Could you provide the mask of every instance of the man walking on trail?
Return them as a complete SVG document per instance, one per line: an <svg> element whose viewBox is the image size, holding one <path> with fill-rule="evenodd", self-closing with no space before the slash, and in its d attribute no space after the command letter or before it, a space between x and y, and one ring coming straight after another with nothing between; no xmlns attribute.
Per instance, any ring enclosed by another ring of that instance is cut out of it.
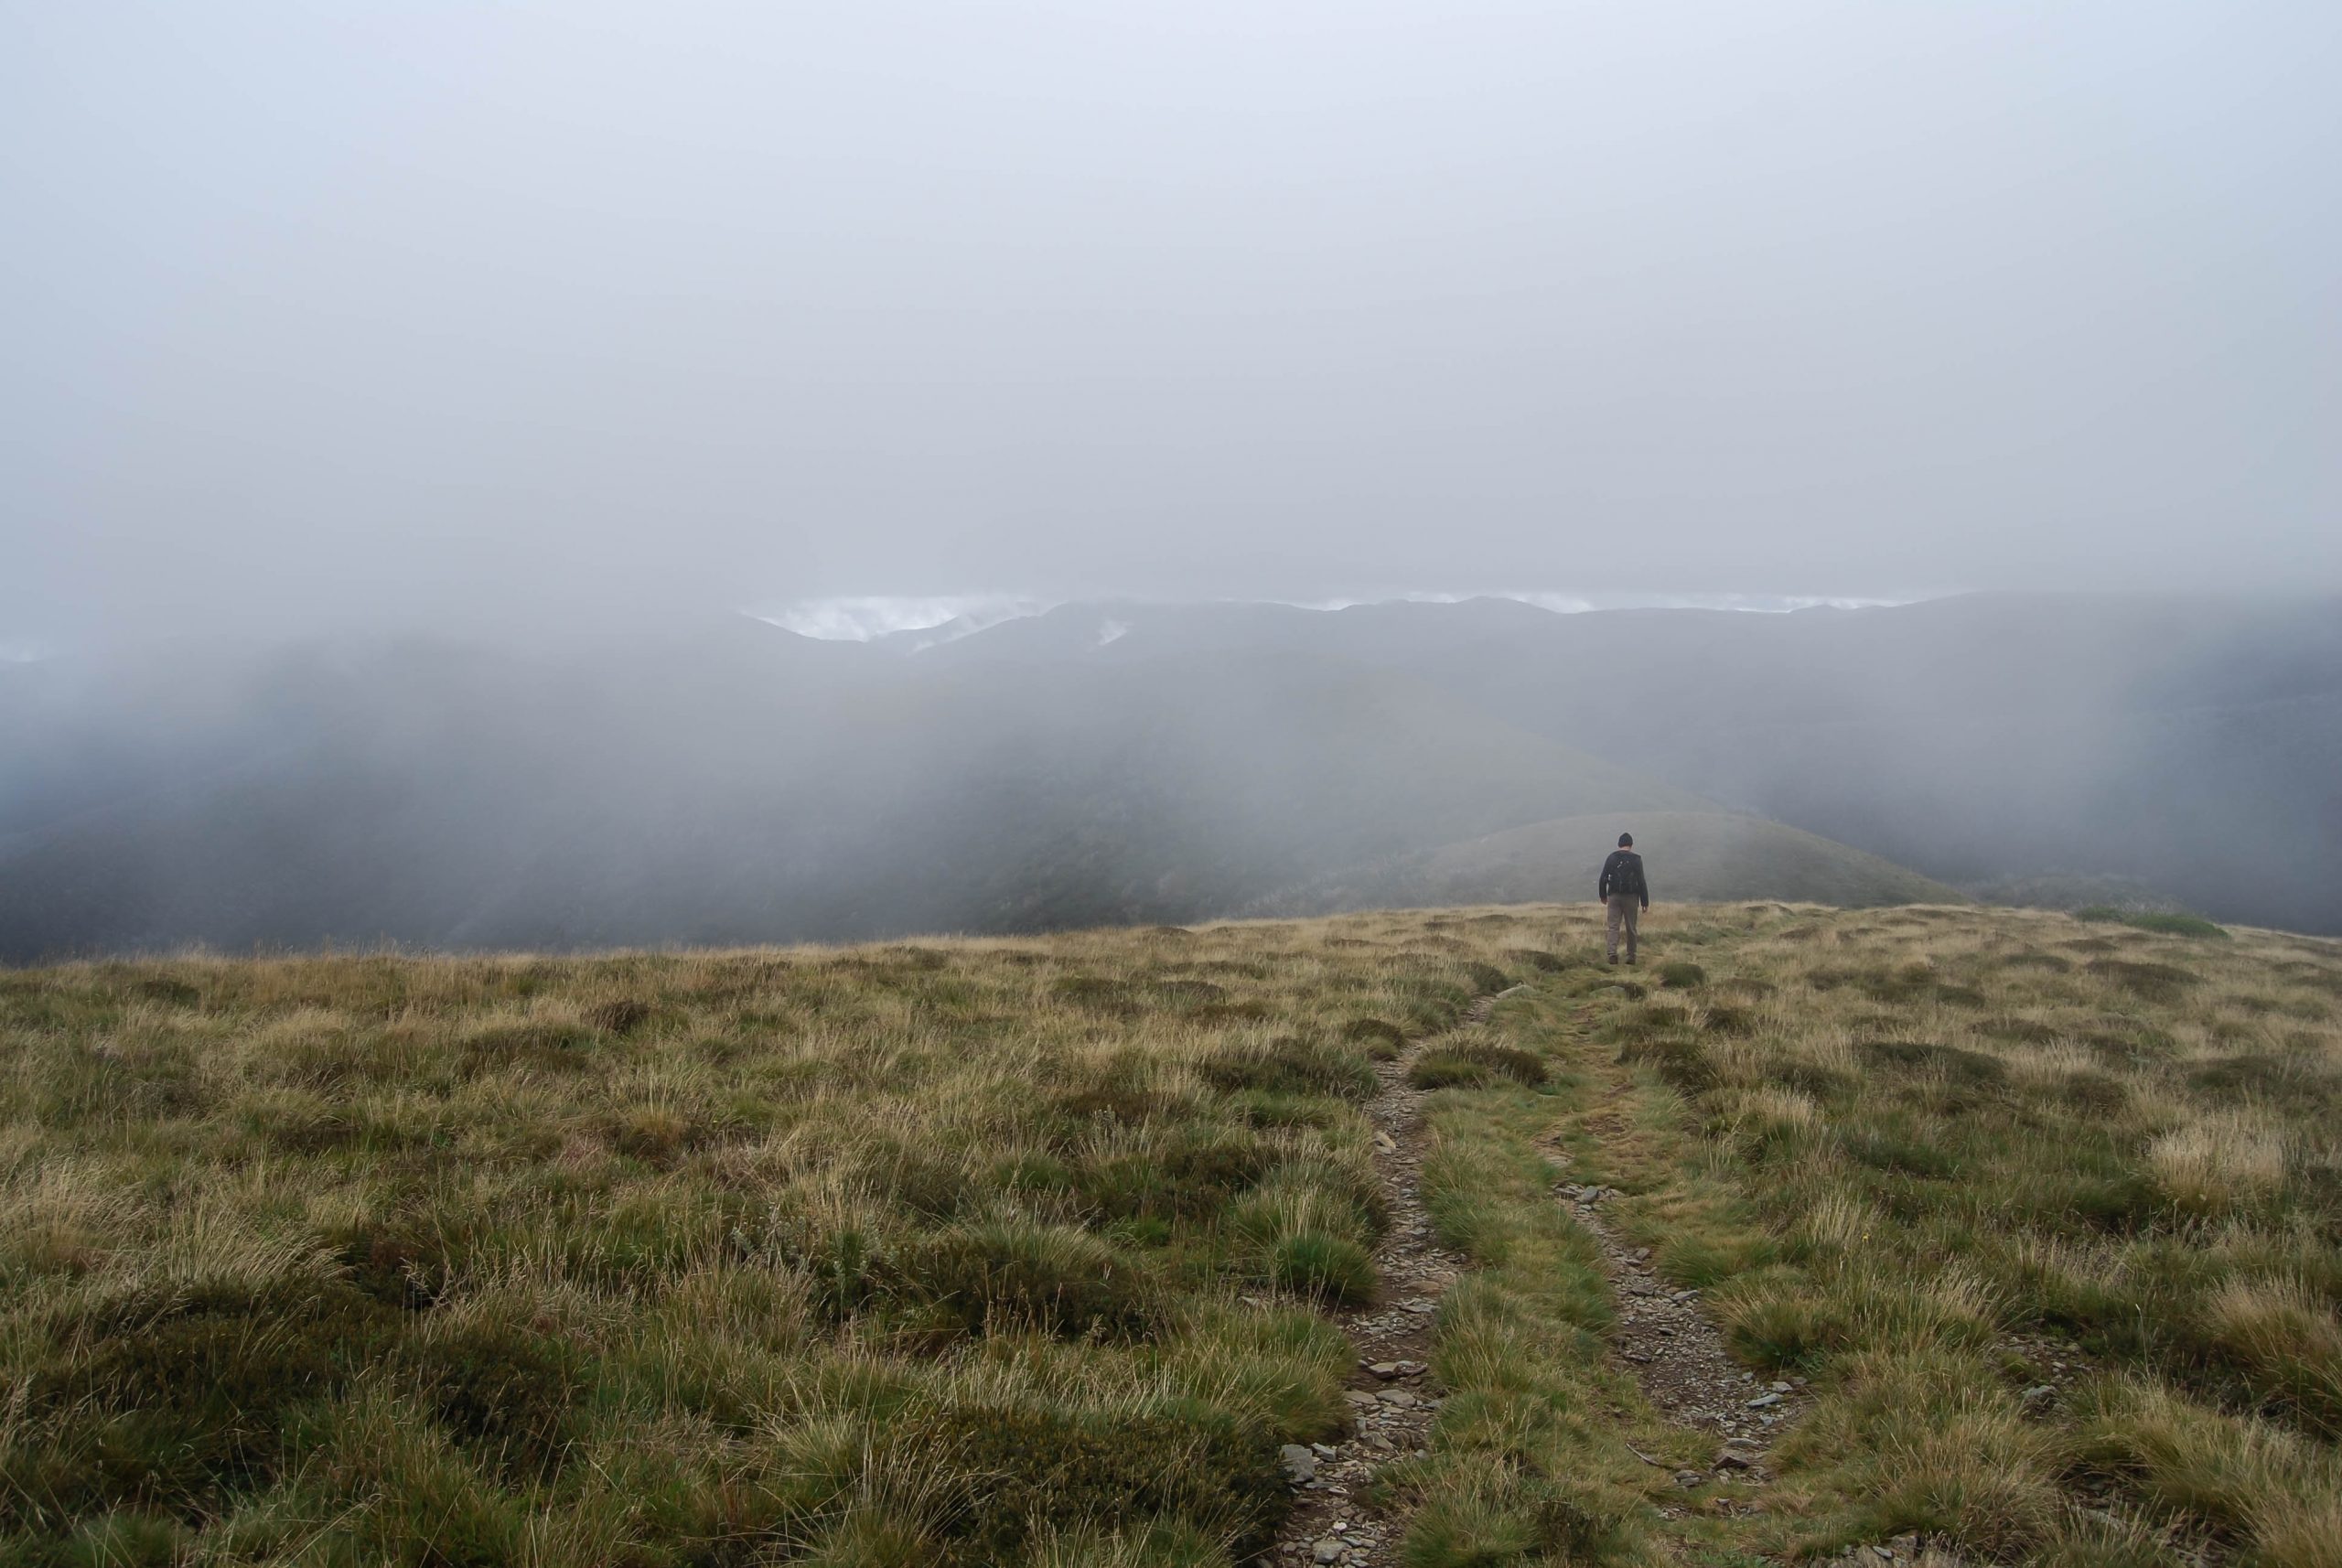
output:
<svg viewBox="0 0 2342 1568"><path fill-rule="evenodd" d="M1607 962L1617 962L1621 927L1625 934L1627 964L1635 964L1638 914L1648 909L1649 901L1641 857L1633 851L1631 833L1621 833L1617 850L1606 858L1600 875L1596 896L1606 905Z"/></svg>

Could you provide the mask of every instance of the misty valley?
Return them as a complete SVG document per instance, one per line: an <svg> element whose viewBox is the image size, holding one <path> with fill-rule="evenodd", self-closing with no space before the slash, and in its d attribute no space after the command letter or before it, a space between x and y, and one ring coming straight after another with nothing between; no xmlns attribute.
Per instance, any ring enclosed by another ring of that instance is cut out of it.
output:
<svg viewBox="0 0 2342 1568"><path fill-rule="evenodd" d="M2342 606L2333 600L1998 593L1866 610L1552 612L1498 598L1309 610L1263 604L1079 603L998 624L827 643L736 616L532 640L350 637L273 645L218 639L0 666L0 955L17 961L200 944L229 950L383 943L459 949L860 940L926 932L1001 933L1382 907L1590 898L1600 856L1621 829L1640 834L1660 902L1756 897L1861 906L1924 900L2184 907L2226 921L2342 932Z"/></svg>

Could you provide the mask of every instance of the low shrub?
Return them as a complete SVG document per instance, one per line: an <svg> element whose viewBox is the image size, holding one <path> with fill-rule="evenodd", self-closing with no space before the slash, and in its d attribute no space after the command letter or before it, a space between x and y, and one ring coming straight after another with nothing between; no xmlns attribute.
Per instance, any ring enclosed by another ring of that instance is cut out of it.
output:
<svg viewBox="0 0 2342 1568"><path fill-rule="evenodd" d="M1685 961L1676 961L1662 964L1658 971L1659 982L1664 988L1689 989L1700 987L1706 983L1707 976L1703 968L1696 963Z"/></svg>

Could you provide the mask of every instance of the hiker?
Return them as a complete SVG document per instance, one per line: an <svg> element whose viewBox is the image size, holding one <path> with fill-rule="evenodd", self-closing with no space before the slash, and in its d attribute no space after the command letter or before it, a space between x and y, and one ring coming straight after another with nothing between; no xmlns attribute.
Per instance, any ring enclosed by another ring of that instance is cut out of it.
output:
<svg viewBox="0 0 2342 1568"><path fill-rule="evenodd" d="M1620 931L1624 928L1627 964L1635 964L1638 914L1648 909L1649 901L1641 857L1632 850L1632 834L1621 833L1617 849L1607 857L1601 870L1596 897L1606 905L1607 962L1617 962Z"/></svg>

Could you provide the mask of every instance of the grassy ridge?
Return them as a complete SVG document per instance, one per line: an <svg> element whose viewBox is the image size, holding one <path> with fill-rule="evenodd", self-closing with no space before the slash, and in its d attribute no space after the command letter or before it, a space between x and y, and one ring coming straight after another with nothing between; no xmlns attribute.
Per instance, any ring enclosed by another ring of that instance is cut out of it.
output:
<svg viewBox="0 0 2342 1568"><path fill-rule="evenodd" d="M1418 1058L1434 1138L1423 1179L1434 1224L1475 1262L1442 1306L1436 1367L1448 1390L1429 1455L1386 1473L1411 1568L1805 1556L1917 1530L1975 1556L2106 1568L2231 1561L2335 1568L2342 1538L2342 957L2334 945L2250 931L2203 939L2028 913L1936 908L1837 912L1768 905L1661 911L1642 971L1596 969L1591 908L1441 912L1000 941L607 958L200 960L0 973L0 1563L1224 1565L1268 1541L1287 1504L1276 1449L1338 1432L1352 1349L1322 1309L1376 1291L1370 1250L1386 1221L1362 1115L1374 1062L1511 981L1534 984ZM1624 1190L1604 1212L1709 1302L1749 1365L1810 1380L1769 1485L1675 1483L1713 1444L1660 1423L1604 1347L1614 1307L1596 1252L1549 1191L1561 1157L1572 1177Z"/></svg>
<svg viewBox="0 0 2342 1568"><path fill-rule="evenodd" d="M1639 810L1628 812L1555 819L1345 870L1265 902L1271 912L1312 914L1355 908L1571 902L1591 897L1604 859L1622 829L1639 836L1654 889L1668 905L1758 898L1856 908L1915 903L1964 903L1955 889L1874 854L1762 818L1717 811Z"/></svg>
<svg viewBox="0 0 2342 1568"><path fill-rule="evenodd" d="M2342 956L2333 945L2253 932L2207 940L2088 926L2059 916L1919 909L1857 915L1758 907L1702 915L1666 935L1671 963L1647 977L1563 976L1499 1017L1556 1069L1555 1094L1454 1090L1434 1104L1442 1153L1425 1170L1434 1210L1482 1266L1446 1315L1440 1366L1457 1391L1420 1490L1414 1566L1538 1561L1556 1518L1598 1530L1588 1555L1626 1563L1669 1554L1806 1554L1917 1531L1974 1557L2112 1568L2228 1557L2291 1568L2342 1563ZM1749 1366L1811 1380L1811 1411L1776 1452L1778 1482L1757 1498L1718 1479L1689 1497L1621 1448L1703 1464L1585 1360L1606 1304L1587 1297L1589 1254L1556 1217L1538 1170L1545 1149L1562 1151L1573 1176L1626 1189L1608 1212L1680 1284L1700 1286Z"/></svg>
<svg viewBox="0 0 2342 1568"><path fill-rule="evenodd" d="M1286 1504L1276 1447L1336 1429L1348 1346L1315 1309L1321 1297L1370 1292L1382 1208L1356 1103L1371 1090L1370 1059L1503 981L1532 924L1508 915L1479 921L1377 920L867 949L550 960L366 957L88 965L0 973L0 1552L7 1563L1223 1563L1262 1541Z"/></svg>

